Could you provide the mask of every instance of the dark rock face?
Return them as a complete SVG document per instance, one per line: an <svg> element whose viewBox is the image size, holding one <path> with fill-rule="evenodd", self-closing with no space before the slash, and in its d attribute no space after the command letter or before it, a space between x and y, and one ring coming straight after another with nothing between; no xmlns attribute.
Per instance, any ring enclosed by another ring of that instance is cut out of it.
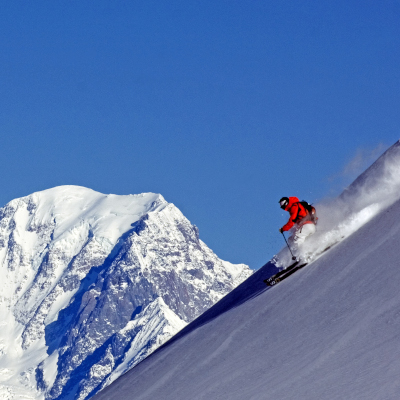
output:
<svg viewBox="0 0 400 400"><path fill-rule="evenodd" d="M198 229L187 220L175 206L166 202L160 195L148 194L133 196L105 196L84 188L72 187L60 187L12 201L0 210L1 267L8 285L0 297L0 307L12 315L9 326L19 332L21 353L30 355L29 363L15 368L15 372L26 375L25 384L20 384L21 390L28 391L34 399L87 399L136 364L188 323L201 314L252 273L246 265L233 265L219 259L199 238ZM11 366L10 352L6 345L0 359L0 368L3 359ZM18 384L13 389L18 391Z"/></svg>

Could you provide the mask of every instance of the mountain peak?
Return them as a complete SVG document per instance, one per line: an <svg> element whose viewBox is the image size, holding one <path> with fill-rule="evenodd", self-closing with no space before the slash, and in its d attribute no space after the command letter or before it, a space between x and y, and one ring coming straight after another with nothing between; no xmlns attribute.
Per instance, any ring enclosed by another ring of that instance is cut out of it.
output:
<svg viewBox="0 0 400 400"><path fill-rule="evenodd" d="M39 400L85 399L91 396L141 360L185 325L207 309L253 272L243 264L235 266L218 258L199 238L198 231L173 204L169 203L159 194L147 193L136 195L106 195L78 186L61 186L13 200L0 210L0 271L3 278L0 283L0 318L3 322L0 338L0 381L12 397L25 396L29 392L32 399ZM5 368L13 372L5 375Z"/></svg>
<svg viewBox="0 0 400 400"><path fill-rule="evenodd" d="M87 188L79 186L65 185L34 193L23 198L14 200L13 204L21 201L30 204L30 210L34 210L34 223L47 224L56 221L56 228L54 232L54 238L59 239L83 223L97 236L109 240L111 244L115 244L116 240L144 215L149 212L156 211L168 204L162 195L153 193L144 193L136 195L127 195L103 194Z"/></svg>

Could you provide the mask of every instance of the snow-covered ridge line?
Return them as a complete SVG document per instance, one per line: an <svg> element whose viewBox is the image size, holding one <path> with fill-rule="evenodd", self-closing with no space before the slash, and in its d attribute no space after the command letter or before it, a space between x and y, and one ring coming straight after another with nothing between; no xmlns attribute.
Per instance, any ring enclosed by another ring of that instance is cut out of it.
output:
<svg viewBox="0 0 400 400"><path fill-rule="evenodd" d="M0 270L4 278L0 283L0 318L4 325L0 331L0 383L9 399L29 393L32 399L86 399L145 357L176 332L212 305L250 274L250 269L244 265L233 265L220 259L199 239L198 229L187 220L177 208L158 194L149 193L128 196L106 195L85 188L73 186L62 186L13 200L0 210Z"/></svg>
<svg viewBox="0 0 400 400"><path fill-rule="evenodd" d="M35 193L25 198L13 200L13 202L20 201L25 199L39 205L35 212L35 220L41 223L48 223L50 218L55 218L56 224L53 240L57 240L76 226L76 220L85 221L94 235L109 239L111 244L115 244L116 240L125 232L129 230L132 223L136 222L142 215L155 210L168 204L160 194L146 193L135 195L105 195L83 187L75 186L61 186Z"/></svg>

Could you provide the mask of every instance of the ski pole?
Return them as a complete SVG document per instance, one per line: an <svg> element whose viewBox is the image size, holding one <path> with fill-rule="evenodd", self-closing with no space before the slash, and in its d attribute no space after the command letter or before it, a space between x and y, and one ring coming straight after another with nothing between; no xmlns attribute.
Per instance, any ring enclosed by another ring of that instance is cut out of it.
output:
<svg viewBox="0 0 400 400"><path fill-rule="evenodd" d="M283 237L284 237L284 239L290 252L292 256L292 260L296 260L296 257L294 256L292 251L289 245L283 232L281 232Z"/></svg>

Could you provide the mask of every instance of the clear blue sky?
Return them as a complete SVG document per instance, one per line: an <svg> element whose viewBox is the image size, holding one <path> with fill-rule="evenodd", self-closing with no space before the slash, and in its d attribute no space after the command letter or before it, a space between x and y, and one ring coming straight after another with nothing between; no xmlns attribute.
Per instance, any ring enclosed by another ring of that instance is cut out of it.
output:
<svg viewBox="0 0 400 400"><path fill-rule="evenodd" d="M104 193L129 194L155 191L176 205L200 230L200 236L221 258L259 268L284 244L278 229L285 221L277 202L282 195L295 195L313 202L336 193L353 178L359 167L356 162L348 174L341 173L346 165L357 157L367 164L370 153L381 144L388 147L400 138L400 3L396 1L224 1L212 0L190 1L47 1L29 2L15 0L1 4L0 23L0 143L1 147L0 204L36 191L67 184L82 185Z"/></svg>

